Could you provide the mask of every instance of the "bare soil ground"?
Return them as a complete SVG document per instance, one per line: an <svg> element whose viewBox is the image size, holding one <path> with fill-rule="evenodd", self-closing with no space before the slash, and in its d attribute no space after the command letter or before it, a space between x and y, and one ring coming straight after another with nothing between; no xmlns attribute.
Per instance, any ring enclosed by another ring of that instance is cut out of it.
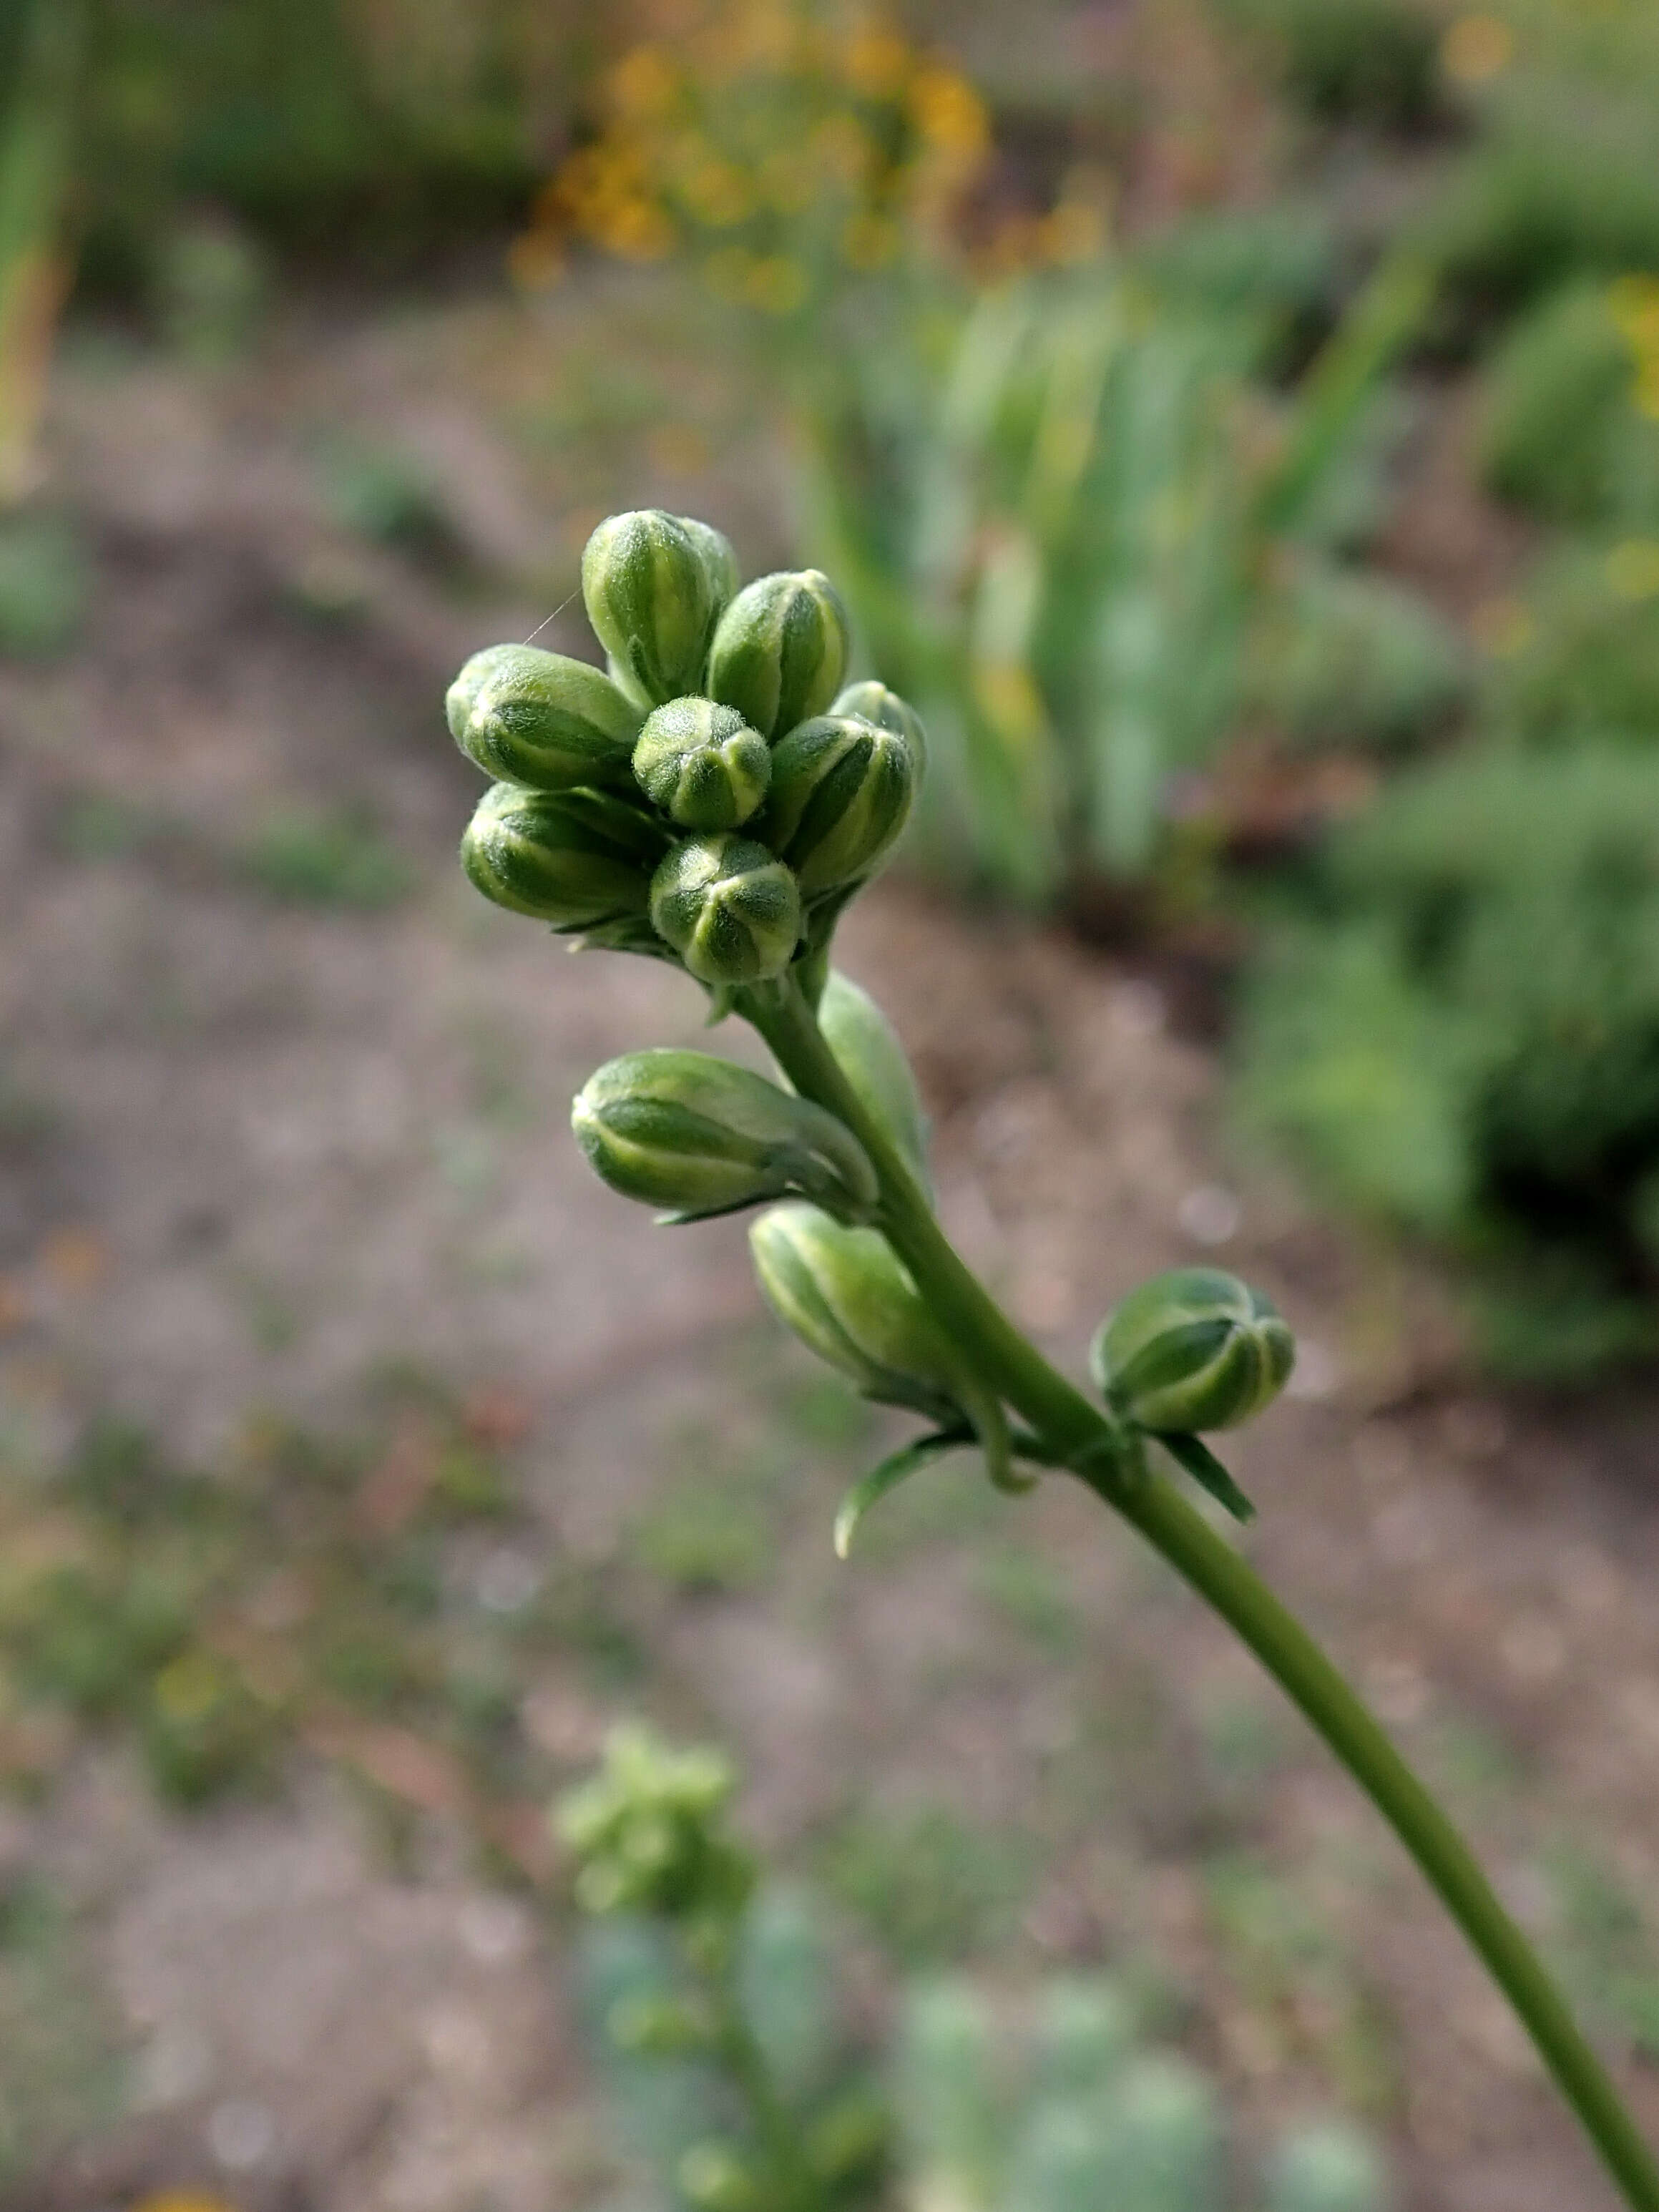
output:
<svg viewBox="0 0 1659 2212"><path fill-rule="evenodd" d="M0 1200L0 1405L15 1480L47 1483L92 1413L118 1413L197 1465L232 1462L258 1418L349 1427L392 1373L430 1378L500 1439L521 1492L519 1551L604 1589L635 1668L607 1667L579 1633L538 1649L515 1722L546 1785L583 1767L612 1717L638 1708L730 1744L748 1777L745 1819L796 1864L847 1864L849 1823L890 1838L887 1872L902 1889L908 1812L944 1806L975 1844L953 1904L927 1865L909 1902L1012 1981L1055 1962L1155 1954L1249 2132L1334 2097L1373 2114L1396 2148L1412 2212L1557 2212L1612 2201L1477 1970L1351 1788L1212 1622L1084 1496L1055 1481L1008 1505L956 1467L899 1498L848 1568L828 1553L835 1490L869 1443L757 1317L739 1224L668 1235L596 1185L564 1133L565 1101L596 1061L627 1046L698 1037L698 995L650 963L576 957L473 897L450 857L475 781L444 738L437 697L467 650L539 622L605 503L705 505L761 566L778 465L729 399L671 359L623 292L611 304L612 376L573 307L539 323L476 301L286 333L251 365L213 375L84 349L63 379L55 466L95 551L96 589L83 647L60 663L0 667L0 965L9 1127ZM1152 1268L1213 1252L1269 1289L1310 1342L1300 1392L1240 1445L1237 1471L1262 1507L1249 1548L1451 1793L1523 1917L1562 1944L1574 1934L1563 1864L1659 1913L1659 1512L1651 1391L1546 1406L1447 1382L1441 1293L1322 1224L1227 1138L1214 1058L1175 1032L1159 981L1005 917L963 915L899 883L856 911L842 952L910 1040L935 1121L943 1212L1024 1321L1073 1365L1112 1297ZM157 1810L128 1744L76 1740L0 1818L5 1869L40 1872L73 1911L64 2034L125 2063L9 2201L93 2212L167 2185L211 2185L252 2212L550 2212L592 2200L604 2140L569 2026L562 1911L483 1879L462 1807L416 1738L393 1730L296 1750L277 1794L183 1815ZM395 441L428 456L476 574L465 587L342 529L314 458L324 436ZM409 885L383 907L326 880L304 901L280 867L283 826L355 808ZM1659 2069L1602 2013L1637 2110L1659 2134ZM395 1859L350 1772L413 1813ZM449 1564L487 1594L509 1568L465 1535ZM606 425L647 453L647 480L621 475Z"/></svg>

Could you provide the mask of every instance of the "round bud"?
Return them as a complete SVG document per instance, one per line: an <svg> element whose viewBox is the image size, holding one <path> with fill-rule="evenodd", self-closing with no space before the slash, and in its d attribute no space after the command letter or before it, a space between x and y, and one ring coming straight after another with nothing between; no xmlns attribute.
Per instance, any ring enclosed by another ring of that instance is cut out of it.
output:
<svg viewBox="0 0 1659 2212"><path fill-rule="evenodd" d="M830 1049L856 1096L899 1152L925 1191L932 1192L927 1159L927 1127L915 1078L897 1035L876 1002L846 975L831 969L817 1006L817 1021Z"/></svg>
<svg viewBox="0 0 1659 2212"><path fill-rule="evenodd" d="M735 552L725 535L713 526L689 515L674 517L698 550L710 582L713 599L711 622L716 621L739 590L741 580Z"/></svg>
<svg viewBox="0 0 1659 2212"><path fill-rule="evenodd" d="M755 580L738 594L719 620L709 653L708 689L712 697L738 708L748 723L774 742L801 721L823 711L841 685L848 646L848 622L841 599L824 574L811 570L777 573Z"/></svg>
<svg viewBox="0 0 1659 2212"><path fill-rule="evenodd" d="M1103 1323L1091 1346L1091 1364L1098 1385L1112 1406L1128 1420L1154 1433L1197 1433L1238 1425L1252 1418L1276 1396L1291 1373L1295 1352L1293 1334L1270 1302L1235 1277L1218 1270L1191 1267L1162 1273L1129 1294Z"/></svg>
<svg viewBox="0 0 1659 2212"><path fill-rule="evenodd" d="M795 872L804 896L811 898L866 878L890 850L906 823L916 782L912 755L906 738L853 716L823 715L795 726L774 750L771 787L763 827L769 842Z"/></svg>
<svg viewBox="0 0 1659 2212"><path fill-rule="evenodd" d="M605 675L588 664L526 646L503 643L476 653L465 665L447 694L447 709L451 732L461 750L490 775L548 791L623 781L641 718L638 710Z"/></svg>
<svg viewBox="0 0 1659 2212"><path fill-rule="evenodd" d="M653 801L684 828L710 832L731 830L745 821L761 804L769 782L772 759L765 740L734 709L701 697L687 696L657 708L646 720L632 755L633 777Z"/></svg>
<svg viewBox="0 0 1659 2212"><path fill-rule="evenodd" d="M735 1908L752 1887L753 1869L725 1832L723 1816L735 1781L723 1756L711 1750L671 1751L644 1728L623 1726L606 1739L602 1771L559 1801L557 1831L577 1862L577 1901L590 1911L637 1911L682 1918L697 1911Z"/></svg>
<svg viewBox="0 0 1659 2212"><path fill-rule="evenodd" d="M814 1206L793 1203L770 1209L750 1227L750 1249L762 1291L776 1314L816 1354L849 1376L866 1396L885 1402L905 1405L946 1421L961 1418L951 1349L885 1238L872 1228L845 1228Z"/></svg>
<svg viewBox="0 0 1659 2212"><path fill-rule="evenodd" d="M878 1194L873 1170L857 1139L836 1116L745 1068L708 1054L684 1049L653 1048L622 1055L595 1072L573 1103L572 1127L590 1163L604 1181L628 1197L670 1209L679 1220L696 1219L796 1194L808 1197L842 1218L868 1218Z"/></svg>
<svg viewBox="0 0 1659 2212"><path fill-rule="evenodd" d="M793 873L764 845L727 833L692 838L672 848L661 861L651 883L649 905L652 923L693 975L708 986L739 985L777 977L787 968L799 939L801 921L799 891Z"/></svg>
<svg viewBox="0 0 1659 2212"><path fill-rule="evenodd" d="M600 523L587 542L581 565L581 589L592 628L614 662L646 700L658 703L698 690L715 611L715 592L702 549L676 518L655 509L615 515Z"/></svg>
<svg viewBox="0 0 1659 2212"><path fill-rule="evenodd" d="M905 738L910 745L917 783L927 771L927 749L925 726L916 710L902 696L875 679L868 679L848 685L833 702L829 711L835 714L852 714Z"/></svg>
<svg viewBox="0 0 1659 2212"><path fill-rule="evenodd" d="M661 830L640 810L609 795L584 790L552 793L501 782L482 799L461 842L461 863L476 888L499 905L550 921L556 929L578 931L645 914L648 904L651 872L663 853Z"/></svg>

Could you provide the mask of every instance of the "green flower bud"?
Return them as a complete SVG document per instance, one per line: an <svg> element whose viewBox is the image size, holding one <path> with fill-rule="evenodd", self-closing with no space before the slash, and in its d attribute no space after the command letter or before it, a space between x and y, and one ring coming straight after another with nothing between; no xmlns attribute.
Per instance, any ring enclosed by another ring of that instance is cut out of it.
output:
<svg viewBox="0 0 1659 2212"><path fill-rule="evenodd" d="M1111 1405L1129 1421L1154 1433L1191 1434L1238 1425L1254 1417L1278 1394L1291 1371L1295 1348L1292 1333L1269 1302L1235 1277L1213 1268L1189 1267L1164 1273L1130 1293L1106 1320L1091 1346L1091 1363L1097 1382Z"/></svg>
<svg viewBox="0 0 1659 2212"><path fill-rule="evenodd" d="M671 848L656 871L649 890L652 923L695 977L712 987L749 983L780 975L787 967L799 939L801 919L799 888L792 873L764 845L730 834L693 838Z"/></svg>
<svg viewBox="0 0 1659 2212"><path fill-rule="evenodd" d="M842 1218L866 1218L878 1195L873 1169L856 1139L836 1116L745 1068L708 1054L682 1049L651 1048L622 1055L596 1071L573 1103L572 1127L592 1167L603 1180L626 1196L671 1209L678 1220L693 1220L793 1194L805 1195Z"/></svg>
<svg viewBox="0 0 1659 2212"><path fill-rule="evenodd" d="M791 1204L770 1209L750 1227L751 1253L762 1291L777 1316L818 1356L848 1376L865 1395L880 1401L908 1406L945 1422L960 1419L960 1401L951 1349L885 1238L872 1228L845 1228L811 1205Z"/></svg>
<svg viewBox="0 0 1659 2212"><path fill-rule="evenodd" d="M915 1078L898 1036L875 1001L840 970L831 969L817 1006L817 1020L830 1049L858 1098L896 1146L923 1188L932 1195L927 1159L927 1127Z"/></svg>
<svg viewBox="0 0 1659 2212"><path fill-rule="evenodd" d="M802 721L823 711L841 685L848 646L848 622L841 599L826 577L816 570L777 573L755 580L738 594L720 618L709 651L708 689L711 696L738 709L748 723L774 742Z"/></svg>
<svg viewBox="0 0 1659 2212"><path fill-rule="evenodd" d="M447 696L450 730L461 750L492 776L546 791L625 781L641 713L605 674L586 663L526 646L503 644L477 653L465 664Z"/></svg>
<svg viewBox="0 0 1659 2212"><path fill-rule="evenodd" d="M499 905L550 921L556 930L580 931L635 918L642 921L647 908L652 872L664 849L662 832L641 810L610 795L589 791L545 793L501 782L482 799L461 842L461 863L476 888Z"/></svg>
<svg viewBox="0 0 1659 2212"><path fill-rule="evenodd" d="M713 597L712 622L716 621L738 592L741 580L737 557L729 540L716 528L689 515L674 517L698 550L710 582Z"/></svg>
<svg viewBox="0 0 1659 2212"><path fill-rule="evenodd" d="M633 754L633 775L652 800L684 828L707 832L729 830L746 820L762 803L770 779L771 757L763 737L745 725L736 709L690 696L657 708L646 721Z"/></svg>
<svg viewBox="0 0 1659 2212"><path fill-rule="evenodd" d="M618 1727L607 1740L601 1772L561 1800L556 1810L557 1832L577 1861L576 1896L583 1909L598 1913L622 1911L655 1912L672 1917L737 1909L753 1886L753 1866L724 1832L723 1817L734 1786L733 1772L720 1753L711 1750L670 1751L644 1728Z"/></svg>
<svg viewBox="0 0 1659 2212"><path fill-rule="evenodd" d="M608 653L647 700L658 703L698 690L715 612L715 592L703 548L676 518L655 509L611 516L599 526L587 542L581 565L581 588L591 625Z"/></svg>
<svg viewBox="0 0 1659 2212"><path fill-rule="evenodd" d="M775 748L771 787L762 834L795 872L804 896L811 898L866 878L891 848L906 823L916 782L909 744L901 736L854 717L823 715L799 725Z"/></svg>
<svg viewBox="0 0 1659 2212"><path fill-rule="evenodd" d="M903 698L877 680L868 679L848 685L833 702L829 711L836 715L853 715L906 738L910 747L918 785L927 769L927 749L925 726L915 709Z"/></svg>

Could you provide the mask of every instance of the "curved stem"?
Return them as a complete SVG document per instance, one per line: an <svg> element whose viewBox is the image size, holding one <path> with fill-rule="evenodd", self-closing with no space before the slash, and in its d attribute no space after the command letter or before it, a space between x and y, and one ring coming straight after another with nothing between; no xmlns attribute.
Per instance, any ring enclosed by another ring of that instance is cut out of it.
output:
<svg viewBox="0 0 1659 2212"><path fill-rule="evenodd" d="M1639 2212L1659 2212L1659 2166L1551 1978L1502 1905L1463 1839L1334 1663L1250 1567L1170 1482L1122 1452L1121 1439L1103 1414L1036 1350L989 1297L948 1242L898 1154L845 1080L792 975L774 990L749 994L743 1006L798 1091L838 1115L858 1135L876 1167L882 1191L881 1224L937 1318L1055 1455L1122 1515L1231 1626L1371 1798L1504 1991L1629 2204Z"/></svg>

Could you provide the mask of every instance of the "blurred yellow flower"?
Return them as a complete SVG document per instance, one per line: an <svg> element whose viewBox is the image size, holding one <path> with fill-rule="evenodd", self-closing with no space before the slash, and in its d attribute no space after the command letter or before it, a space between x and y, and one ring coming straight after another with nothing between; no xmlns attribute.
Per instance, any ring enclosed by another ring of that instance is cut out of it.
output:
<svg viewBox="0 0 1659 2212"><path fill-rule="evenodd" d="M1441 59L1445 72L1454 82L1472 86L1486 82L1502 72L1514 56L1514 33L1502 19L1491 14L1475 14L1460 18L1448 28L1442 43Z"/></svg>
<svg viewBox="0 0 1659 2212"><path fill-rule="evenodd" d="M1038 247L1043 258L1059 265L1079 264L1096 258L1104 248L1108 235L1106 218L1102 208L1084 200L1061 200L1037 224Z"/></svg>
<svg viewBox="0 0 1659 2212"><path fill-rule="evenodd" d="M926 58L874 9L851 20L817 10L811 0L679 0L672 21L666 5L647 10L653 36L623 56L605 80L605 123L596 140L574 152L537 200L530 236L513 250L512 273L526 287L556 281L572 234L633 261L659 261L691 240L714 245L714 233L733 233L729 246L704 258L704 274L719 295L779 315L794 312L836 251L846 269L876 270L902 256L908 240L947 247L962 193L991 143L988 112L970 82L939 60ZM1098 244L1099 218L1064 204L1044 231L1036 258L1082 258Z"/></svg>
<svg viewBox="0 0 1659 2212"><path fill-rule="evenodd" d="M1620 277L1608 288L1608 310L1622 334L1639 354L1659 355L1659 279L1644 274Z"/></svg>
<svg viewBox="0 0 1659 2212"><path fill-rule="evenodd" d="M929 143L946 153L963 158L981 155L989 145L989 118L983 101L966 79L943 66L931 65L920 70L910 85L908 101L921 134Z"/></svg>
<svg viewBox="0 0 1659 2212"><path fill-rule="evenodd" d="M681 76L672 60L659 46L643 46L632 49L611 71L607 89L618 112L643 122L656 119L672 112L681 90Z"/></svg>
<svg viewBox="0 0 1659 2212"><path fill-rule="evenodd" d="M744 221L754 212L755 198L750 181L738 167L717 155L711 155L687 172L681 186L692 214L713 228L725 228Z"/></svg>
<svg viewBox="0 0 1659 2212"><path fill-rule="evenodd" d="M854 34L846 53L847 79L859 94L872 100L892 97L902 86L913 65L913 52L902 37L886 26L867 21Z"/></svg>
<svg viewBox="0 0 1659 2212"><path fill-rule="evenodd" d="M1620 597L1635 601L1659 596L1659 538L1630 538L1613 546L1606 556L1605 569L1609 586Z"/></svg>

